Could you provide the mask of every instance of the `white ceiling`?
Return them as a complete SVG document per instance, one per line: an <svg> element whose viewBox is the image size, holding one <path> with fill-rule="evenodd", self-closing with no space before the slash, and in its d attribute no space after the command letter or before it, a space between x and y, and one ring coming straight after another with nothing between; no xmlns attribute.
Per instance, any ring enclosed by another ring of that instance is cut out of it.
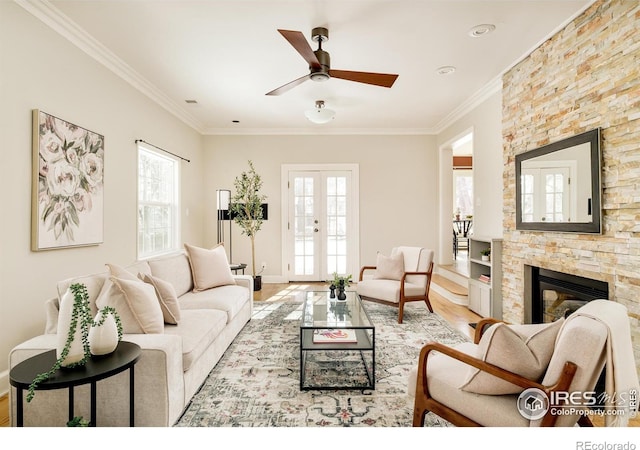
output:
<svg viewBox="0 0 640 450"><path fill-rule="evenodd" d="M337 0L248 0L168 1L126 0L121 1L20 0L16 1L203 134L348 133L437 133L479 101L500 88L500 75L584 9L593 0L470 0L421 1ZM265 96L267 92L308 73L307 63L276 29L298 30L306 35L314 51L318 45L309 38L312 27L327 26L330 39L322 46L331 56L331 69L400 74L392 89L335 79L322 83L308 81L279 96ZM312 108L316 100L325 100L326 107L336 111L335 120L322 126L309 123L303 111ZM474 39L466 34L473 26L489 23L496 26L494 33ZM451 75L437 75L436 68L451 65L458 69ZM184 103L193 98L195 105Z"/></svg>

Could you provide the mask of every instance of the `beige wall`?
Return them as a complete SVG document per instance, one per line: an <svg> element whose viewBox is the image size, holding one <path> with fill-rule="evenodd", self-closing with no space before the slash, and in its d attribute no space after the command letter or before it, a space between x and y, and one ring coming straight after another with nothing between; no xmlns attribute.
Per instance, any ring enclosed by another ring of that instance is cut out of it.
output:
<svg viewBox="0 0 640 450"><path fill-rule="evenodd" d="M502 237L503 219L502 181L503 171L502 124L502 92L498 88L496 92L444 130L437 137L441 168L441 189L452 186L451 143L469 132L473 132L474 214L473 231L475 235L486 237ZM444 252L444 247L451 248L451 216L452 192L442 192L440 197L441 205L441 230L442 264L451 263L451 252Z"/></svg>
<svg viewBox="0 0 640 450"><path fill-rule="evenodd" d="M503 264L504 319L513 322L523 322L524 265L531 265L609 282L609 298L628 307L637 364L640 368L640 239L638 191L638 169L640 165L640 48L638 2L614 0L597 2L565 28L541 46L504 76L503 106L503 125L505 158L504 201L505 206ZM597 127L602 127L604 231L602 235L547 233L515 230L515 155Z"/></svg>
<svg viewBox="0 0 640 450"><path fill-rule="evenodd" d="M135 139L143 139L191 159L191 163L182 163L182 234L184 240L201 244L203 232L202 153L202 137L194 131L12 2L0 2L0 135L2 139L0 161L3 198L0 240L0 392L6 389L8 352L15 345L42 332L44 328L44 301L54 296L56 281L72 276L104 270L105 262L128 264L136 259L136 188L137 155ZM40 109L105 136L104 244L98 246L37 252L30 252L31 214L31 109Z"/></svg>
<svg viewBox="0 0 640 450"><path fill-rule="evenodd" d="M374 264L377 250L386 254L395 245L417 245L437 249L437 154L434 136L206 136L205 141L205 203L212 206L206 209L206 244L213 245L216 239L215 194L216 189L233 189L233 178L248 168L247 161L252 160L257 171L262 177L269 206L269 218L256 238L256 254L257 266L263 261L267 262L267 270L263 273L264 281L282 278L281 237L281 165L287 164L355 163L359 165L360 191L360 264ZM233 224L233 258L235 262L250 262L250 240Z"/></svg>

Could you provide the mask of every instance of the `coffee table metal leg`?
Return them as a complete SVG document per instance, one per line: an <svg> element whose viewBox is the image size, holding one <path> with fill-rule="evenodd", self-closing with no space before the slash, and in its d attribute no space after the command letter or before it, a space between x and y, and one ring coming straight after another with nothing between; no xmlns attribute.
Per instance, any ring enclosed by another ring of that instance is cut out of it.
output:
<svg viewBox="0 0 640 450"><path fill-rule="evenodd" d="M300 336L300 389L302 390L303 388L305 376L305 353L303 349L303 332L301 329Z"/></svg>

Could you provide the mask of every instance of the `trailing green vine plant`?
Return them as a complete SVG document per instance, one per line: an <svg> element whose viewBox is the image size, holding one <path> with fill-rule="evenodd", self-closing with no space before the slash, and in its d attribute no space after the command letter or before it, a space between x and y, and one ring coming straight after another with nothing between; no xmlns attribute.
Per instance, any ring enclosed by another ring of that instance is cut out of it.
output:
<svg viewBox="0 0 640 450"><path fill-rule="evenodd" d="M92 319L89 303L89 296L85 284L75 283L69 287L74 296L74 302L70 324L66 342L64 347L51 369L48 371L37 375L29 386L27 396L27 402L31 401L35 395L35 391L38 385L48 379L58 370L62 367L62 363L68 355L78 326L81 326L81 336L84 355L82 359L64 367L71 368L85 365L88 359L91 356L88 336L90 327L95 326L101 326L104 322L109 314L113 315L117 326L118 338L118 342L122 339L123 329L120 318L115 309L109 306L103 307L100 311L102 312L100 320L96 322Z"/></svg>

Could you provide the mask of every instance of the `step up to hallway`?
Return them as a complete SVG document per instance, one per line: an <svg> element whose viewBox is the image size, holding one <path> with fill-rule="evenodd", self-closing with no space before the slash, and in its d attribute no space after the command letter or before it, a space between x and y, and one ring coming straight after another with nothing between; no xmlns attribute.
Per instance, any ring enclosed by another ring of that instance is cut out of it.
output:
<svg viewBox="0 0 640 450"><path fill-rule="evenodd" d="M431 288L433 290L448 300L456 304L467 306L468 304L468 297L467 276L456 272L452 272L446 268L438 268L437 272L433 274Z"/></svg>

